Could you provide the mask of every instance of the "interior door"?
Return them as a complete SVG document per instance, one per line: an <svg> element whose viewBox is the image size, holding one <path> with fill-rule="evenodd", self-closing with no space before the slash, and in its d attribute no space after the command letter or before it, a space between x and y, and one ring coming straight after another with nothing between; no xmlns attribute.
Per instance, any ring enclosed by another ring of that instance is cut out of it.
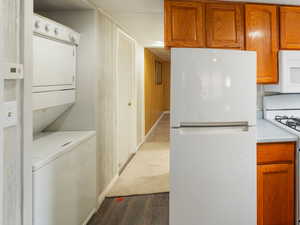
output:
<svg viewBox="0 0 300 225"><path fill-rule="evenodd" d="M175 225L184 225L182 224L197 225L201 224L210 225L222 224L231 225L256 225L256 131L255 127L206 127L198 128L177 128L171 130L170 175L170 224Z"/></svg>
<svg viewBox="0 0 300 225"><path fill-rule="evenodd" d="M136 129L134 117L135 108L134 93L134 60L135 44L133 40L126 34L119 29L117 32L117 74L118 108L118 118L117 122L118 142L118 161L119 169L122 169L132 153L134 152L135 148L134 142L136 133L135 129Z"/></svg>

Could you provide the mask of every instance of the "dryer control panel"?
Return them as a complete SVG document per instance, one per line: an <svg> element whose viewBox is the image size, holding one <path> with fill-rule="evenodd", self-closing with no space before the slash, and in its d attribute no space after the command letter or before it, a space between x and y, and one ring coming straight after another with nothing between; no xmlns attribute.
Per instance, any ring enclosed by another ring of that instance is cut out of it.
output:
<svg viewBox="0 0 300 225"><path fill-rule="evenodd" d="M70 43L70 44L79 45L80 38L80 34L68 27L58 23L52 20L36 14L34 16L33 32L36 34L48 37L49 38L55 39Z"/></svg>

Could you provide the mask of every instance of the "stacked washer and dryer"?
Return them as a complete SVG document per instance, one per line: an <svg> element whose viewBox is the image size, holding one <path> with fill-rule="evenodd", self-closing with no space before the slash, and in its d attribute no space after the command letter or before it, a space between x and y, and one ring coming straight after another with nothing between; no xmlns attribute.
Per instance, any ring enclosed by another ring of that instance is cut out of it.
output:
<svg viewBox="0 0 300 225"><path fill-rule="evenodd" d="M33 29L33 56L34 62L33 69L33 131L34 135L33 148L33 209L34 225L60 225L65 224L80 225L85 224L89 218L94 212L96 204L96 146L95 131L67 131L53 130L49 131L48 127L70 108L74 104L76 104L76 71L77 59L76 50L79 45L80 38L80 34L69 28L54 21L35 14Z"/></svg>

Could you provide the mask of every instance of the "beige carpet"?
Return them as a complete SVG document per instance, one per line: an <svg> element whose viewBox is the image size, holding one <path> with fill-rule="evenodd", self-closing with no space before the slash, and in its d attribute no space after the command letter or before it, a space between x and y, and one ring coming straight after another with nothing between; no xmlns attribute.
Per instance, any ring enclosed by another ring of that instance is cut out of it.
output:
<svg viewBox="0 0 300 225"><path fill-rule="evenodd" d="M111 190L107 196L108 197L126 196L148 194L158 193L169 192L169 142L146 142L136 154L131 161L127 166L118 179L116 183Z"/></svg>

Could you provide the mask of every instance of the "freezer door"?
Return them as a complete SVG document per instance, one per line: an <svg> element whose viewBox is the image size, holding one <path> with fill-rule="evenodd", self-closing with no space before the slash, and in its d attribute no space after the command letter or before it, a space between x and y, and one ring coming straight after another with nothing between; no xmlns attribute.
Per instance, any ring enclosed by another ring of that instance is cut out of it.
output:
<svg viewBox="0 0 300 225"><path fill-rule="evenodd" d="M256 225L256 133L254 127L248 129L239 127L233 128L195 128L171 129L171 136L170 182L170 225L197 225L201 224L206 225Z"/></svg>
<svg viewBox="0 0 300 225"><path fill-rule="evenodd" d="M173 48L171 54L171 127L177 127L186 124L217 123L223 122L227 123L236 122L246 122L250 125L255 125L256 121L256 53L251 51L205 49Z"/></svg>

